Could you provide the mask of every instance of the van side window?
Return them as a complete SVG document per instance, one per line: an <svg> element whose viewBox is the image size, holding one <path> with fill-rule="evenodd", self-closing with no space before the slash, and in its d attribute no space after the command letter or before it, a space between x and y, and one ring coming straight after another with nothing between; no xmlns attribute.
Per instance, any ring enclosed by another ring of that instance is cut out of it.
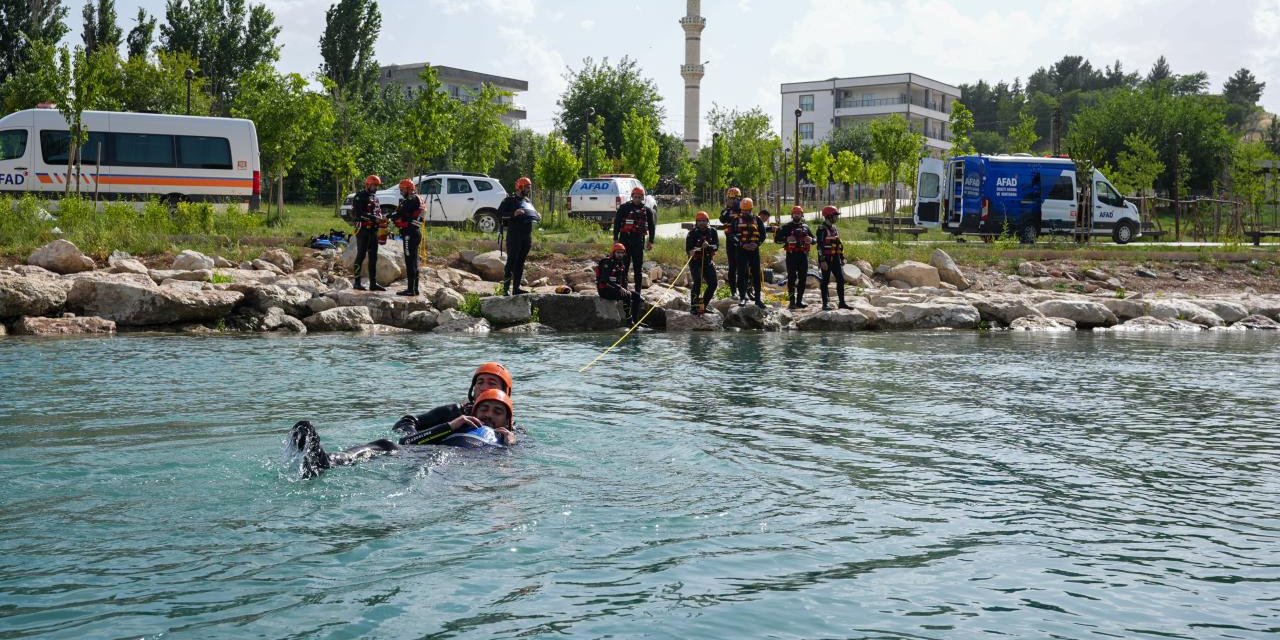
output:
<svg viewBox="0 0 1280 640"><path fill-rule="evenodd" d="M1124 206L1124 199L1113 189L1111 185L1103 181L1099 180L1094 182L1099 201L1112 206Z"/></svg>
<svg viewBox="0 0 1280 640"><path fill-rule="evenodd" d="M23 129L10 130L0 131L0 161L20 158L24 156L26 149L28 136L28 132Z"/></svg>
<svg viewBox="0 0 1280 640"><path fill-rule="evenodd" d="M484 192L493 190L493 185L491 182L484 180L475 180L475 186L477 191Z"/></svg>
<svg viewBox="0 0 1280 640"><path fill-rule="evenodd" d="M68 131L48 130L41 130L40 135L40 142L42 157L45 164L66 166L68 160L67 156L70 137ZM99 144L102 144L102 151L104 164L110 164L105 134L101 132L90 132L88 140L81 148L81 163L87 165L96 165L98 156Z"/></svg>
<svg viewBox="0 0 1280 640"><path fill-rule="evenodd" d="M177 139L178 145L178 166L184 168L209 169L221 169L228 170L232 169L232 162L229 139L217 137L191 136L179 135Z"/></svg>
<svg viewBox="0 0 1280 640"><path fill-rule="evenodd" d="M1045 198L1047 199L1075 201L1074 186L1074 182L1072 178L1064 175L1059 177L1056 183L1055 182Z"/></svg>
<svg viewBox="0 0 1280 640"><path fill-rule="evenodd" d="M158 134L124 133L111 133L111 151L109 164L145 167L175 167L174 148L174 136Z"/></svg>
<svg viewBox="0 0 1280 640"><path fill-rule="evenodd" d="M449 194L460 194L471 193L472 191L467 179L449 178L447 182Z"/></svg>
<svg viewBox="0 0 1280 640"><path fill-rule="evenodd" d="M937 173L924 172L920 173L919 197L926 198L934 198L938 197L940 188L940 177Z"/></svg>

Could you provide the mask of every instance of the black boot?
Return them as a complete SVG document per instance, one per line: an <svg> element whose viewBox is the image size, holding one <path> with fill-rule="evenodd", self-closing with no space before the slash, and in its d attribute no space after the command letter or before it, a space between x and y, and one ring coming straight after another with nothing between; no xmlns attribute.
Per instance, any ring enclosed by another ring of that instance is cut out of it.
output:
<svg viewBox="0 0 1280 640"><path fill-rule="evenodd" d="M367 289L366 288L361 280L357 279L353 285L353 289L358 290L362 291Z"/></svg>
<svg viewBox="0 0 1280 640"><path fill-rule="evenodd" d="M308 421L303 420L296 423L291 429L290 440L294 448L302 454L302 458L300 472L303 479L311 478L319 475L331 466L329 457L320 444L319 437L313 425Z"/></svg>

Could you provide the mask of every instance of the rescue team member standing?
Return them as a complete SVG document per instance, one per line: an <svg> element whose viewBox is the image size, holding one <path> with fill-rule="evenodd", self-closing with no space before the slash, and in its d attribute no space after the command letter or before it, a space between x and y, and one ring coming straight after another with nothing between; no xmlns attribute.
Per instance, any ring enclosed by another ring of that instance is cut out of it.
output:
<svg viewBox="0 0 1280 640"><path fill-rule="evenodd" d="M788 309L806 308L803 299L809 268L809 252L815 238L805 222L803 208L797 204L791 208L791 221L781 226L775 234L775 242L784 245L787 273Z"/></svg>
<svg viewBox="0 0 1280 640"><path fill-rule="evenodd" d="M422 200L416 192L416 187L410 179L400 180L399 187L402 198L396 211L390 218L399 229L403 244L403 249L406 268L406 289L396 295L413 296L419 295L419 281L418 258L419 246L422 240L421 230L423 207Z"/></svg>
<svg viewBox="0 0 1280 640"><path fill-rule="evenodd" d="M629 300L629 312L628 325L634 325L638 320L641 297L637 290L632 290L627 287L627 273L629 264L626 247L621 243L614 243L611 253L602 258L595 268L596 281L599 294L602 299L617 300Z"/></svg>
<svg viewBox="0 0 1280 640"><path fill-rule="evenodd" d="M653 210L644 204L645 190L641 187L636 187L632 189L630 200L618 207L613 224L613 238L615 243L622 243L632 264L637 292L642 286L642 263L645 249L652 250L656 232L656 222Z"/></svg>
<svg viewBox="0 0 1280 640"><path fill-rule="evenodd" d="M760 262L759 244L765 240L765 226L763 220L753 213L754 204L751 198L743 198L740 203L740 214L733 222L727 234L733 236L738 245L737 284L737 292L741 304L746 304L750 298L754 301L757 307L764 308L761 296L762 276Z"/></svg>
<svg viewBox="0 0 1280 640"><path fill-rule="evenodd" d="M690 271L692 276L691 301L692 314L699 315L705 313L706 307L714 295L716 287L716 268L714 262L714 256L719 247L718 234L709 224L709 215L704 211L698 211L695 218L695 227L687 234L685 246L686 252L690 257ZM705 285L705 293L700 292Z"/></svg>
<svg viewBox="0 0 1280 640"><path fill-rule="evenodd" d="M501 223L505 227L507 256L504 270L503 295L518 295L523 293L520 288L522 282L525 262L530 251L533 226L542 219L529 199L532 185L530 178L522 177L515 182L515 192L500 203L498 211Z"/></svg>
<svg viewBox="0 0 1280 640"><path fill-rule="evenodd" d="M840 211L832 206L826 206L821 211L824 221L818 230L816 238L817 241L822 305L822 310L829 310L828 283L833 274L837 283L836 288L840 309L851 309L845 302L843 266L844 262L843 248L835 223Z"/></svg>
<svg viewBox="0 0 1280 640"><path fill-rule="evenodd" d="M368 255L368 270L370 282L369 291L386 291L377 281L377 262L379 225L385 220L375 191L383 184L377 175L369 175L364 182L365 189L355 194L352 205L352 213L355 219L357 250L353 272L355 282L353 289L365 290L362 279L362 265Z"/></svg>
<svg viewBox="0 0 1280 640"><path fill-rule="evenodd" d="M730 187L726 192L725 205L721 212L719 220L726 231L727 282L730 290L730 298L737 297L738 249L737 239L728 231L740 214L741 190L736 187Z"/></svg>

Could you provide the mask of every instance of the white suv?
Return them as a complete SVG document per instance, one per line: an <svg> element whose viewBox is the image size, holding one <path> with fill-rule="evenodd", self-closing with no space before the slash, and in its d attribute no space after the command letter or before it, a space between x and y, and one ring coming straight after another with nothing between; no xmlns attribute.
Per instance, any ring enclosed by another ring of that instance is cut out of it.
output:
<svg viewBox="0 0 1280 640"><path fill-rule="evenodd" d="M632 174L604 174L597 178L579 179L573 183L566 198L566 204L571 218L580 218L594 221L607 230L612 226L617 209L625 202L629 201L632 188L644 186ZM645 203L657 216L657 203L653 196L649 195L646 190Z"/></svg>
<svg viewBox="0 0 1280 640"><path fill-rule="evenodd" d="M481 173L435 172L413 178L419 193L424 199L426 224L442 224L461 225L471 220L479 230L487 233L498 231L498 206L508 194L497 180ZM389 187L376 192L381 208L388 213L395 210L400 200L398 180ZM344 220L351 221L351 205L354 194L350 194L340 209L340 215Z"/></svg>

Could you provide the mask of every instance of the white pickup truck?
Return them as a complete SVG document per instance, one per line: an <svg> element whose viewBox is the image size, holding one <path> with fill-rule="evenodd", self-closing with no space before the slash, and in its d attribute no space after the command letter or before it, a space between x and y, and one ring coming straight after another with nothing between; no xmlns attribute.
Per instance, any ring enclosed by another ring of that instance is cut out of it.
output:
<svg viewBox="0 0 1280 640"><path fill-rule="evenodd" d="M623 203L629 200L632 189L636 187L644 188L640 181L630 174L605 174L595 178L579 179L572 185L566 198L566 205L570 217L584 219L598 223L605 229L609 229L612 225L617 209ZM658 210L656 199L646 191L645 204L655 212L655 220Z"/></svg>
<svg viewBox="0 0 1280 640"><path fill-rule="evenodd" d="M497 180L481 173L436 172L418 176L413 179L425 204L425 219L427 224L439 224L462 225L469 221L474 223L477 229L487 233L498 231L497 207L508 194ZM394 211L401 199L397 180L376 193L383 211ZM340 216L349 222L353 194L348 196L340 209Z"/></svg>

